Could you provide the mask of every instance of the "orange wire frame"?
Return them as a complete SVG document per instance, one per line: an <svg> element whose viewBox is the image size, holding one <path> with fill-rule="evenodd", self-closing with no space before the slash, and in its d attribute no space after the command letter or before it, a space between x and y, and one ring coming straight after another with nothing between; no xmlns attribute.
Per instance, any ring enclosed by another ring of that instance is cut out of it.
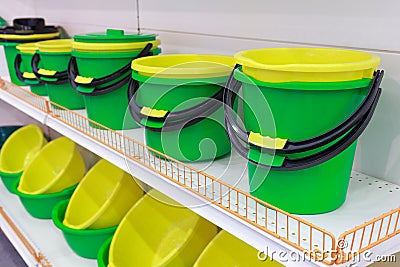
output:
<svg viewBox="0 0 400 267"><path fill-rule="evenodd" d="M0 79L0 87L18 99L32 106L96 141L128 158L148 168L158 174L208 201L214 205L236 216L245 222L285 242L316 261L321 261L328 265L349 262L352 258L351 253L346 253L345 249L337 244L344 240L351 239L347 248L356 249L361 253L400 233L400 208L383 215L342 234L337 241L336 237L328 231L252 196L250 194L190 166L174 159L116 131L112 130L73 111L67 109L42 97ZM386 229L384 235L380 233L373 241L371 232L368 243L364 244L363 237L357 245L358 239L354 238L360 231L364 233L369 226L379 230ZM378 223L381 227L375 227ZM324 253L328 251L333 253Z"/></svg>

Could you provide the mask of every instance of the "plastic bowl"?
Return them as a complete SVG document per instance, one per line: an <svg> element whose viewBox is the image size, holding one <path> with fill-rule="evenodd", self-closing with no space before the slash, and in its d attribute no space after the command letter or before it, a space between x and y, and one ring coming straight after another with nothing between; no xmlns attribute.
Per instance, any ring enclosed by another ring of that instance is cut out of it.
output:
<svg viewBox="0 0 400 267"><path fill-rule="evenodd" d="M222 230L207 246L199 257L193 267L207 267L212 266L229 267L233 266L238 267L245 267L249 266L254 267L283 267L283 265L268 258L264 261L259 260L257 256L257 250L224 230Z"/></svg>
<svg viewBox="0 0 400 267"><path fill-rule="evenodd" d="M14 183L13 190L14 194L18 195L23 205L30 215L36 218L41 219L52 219L52 210L59 202L70 198L77 185L72 186L63 190L63 191L55 193L43 194L35 194L37 195L26 194L19 191L18 188L19 181L18 180Z"/></svg>
<svg viewBox="0 0 400 267"><path fill-rule="evenodd" d="M209 242L217 234L217 227L190 210L181 206L177 203L165 196L154 190L152 190L135 204L121 222L111 243L110 250L108 267L125 266L180 267L192 266L195 261Z"/></svg>
<svg viewBox="0 0 400 267"><path fill-rule="evenodd" d="M107 267L109 262L109 254L110 246L112 241L112 237L103 243L103 244L100 248L99 253L98 251L97 261L98 267Z"/></svg>
<svg viewBox="0 0 400 267"><path fill-rule="evenodd" d="M122 219L135 202L143 196L143 192L131 175L130 175L102 158L98 163L94 165L82 180L73 195L67 208L63 224L68 227L75 229L97 229L109 227L119 224Z"/></svg>
<svg viewBox="0 0 400 267"><path fill-rule="evenodd" d="M117 226L110 227L102 229L98 229L78 230L70 228L66 226L62 223L64 219L66 209L68 204L68 199L59 203L54 208L52 214L52 218L54 223L56 227L62 231L65 238L68 244L73 251L78 255L85 258L96 259L100 248L105 241L112 237L114 233L117 228Z"/></svg>
<svg viewBox="0 0 400 267"><path fill-rule="evenodd" d="M0 175L5 186L11 193L14 182L19 178L29 162L31 161L47 142L43 135L41 128L36 125L31 124L20 128L16 130L13 128L19 126L3 127L1 129L1 137L2 139L9 134L2 147L0 153Z"/></svg>
<svg viewBox="0 0 400 267"><path fill-rule="evenodd" d="M22 175L18 190L23 193L28 194L33 194L52 193L61 191L66 188L78 183L83 178L85 171L85 165L82 157L77 148L76 143L65 137L60 137L48 143L38 154L26 168Z"/></svg>

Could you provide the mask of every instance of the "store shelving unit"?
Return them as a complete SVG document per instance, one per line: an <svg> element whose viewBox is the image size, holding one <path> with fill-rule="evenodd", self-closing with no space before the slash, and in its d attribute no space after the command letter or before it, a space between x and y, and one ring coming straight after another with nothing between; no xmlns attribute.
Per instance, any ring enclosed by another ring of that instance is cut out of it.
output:
<svg viewBox="0 0 400 267"><path fill-rule="evenodd" d="M309 216L297 216L289 214L253 197L248 194L246 162L234 152L228 157L209 163L184 164L166 156L143 145L143 129L138 129L117 132L110 130L87 119L82 111L70 111L30 92L5 81L0 81L0 98L58 132L68 137L84 147L130 173L145 183L167 195L224 229L287 266L305 266L349 266L356 261L358 266L366 266L378 259L380 255L387 255L400 251L400 186L353 171L347 201L341 208L328 214ZM22 232L49 260L50 264L60 266L53 261L56 253L54 247L47 250L32 232L29 222L21 222L19 215L9 213L11 218ZM23 209L21 205L7 201L1 201L5 211ZM50 232L56 231L46 222L37 222ZM93 261L81 261L86 263L70 266L92 266ZM19 250L22 255L30 251L22 245ZM14 239L19 240L18 236L10 230L8 236L12 235ZM56 258L74 258L69 253ZM63 240L54 240L53 244L66 242ZM310 255L314 260L307 260ZM63 239L60 232L58 238ZM366 255L358 255L367 251Z"/></svg>

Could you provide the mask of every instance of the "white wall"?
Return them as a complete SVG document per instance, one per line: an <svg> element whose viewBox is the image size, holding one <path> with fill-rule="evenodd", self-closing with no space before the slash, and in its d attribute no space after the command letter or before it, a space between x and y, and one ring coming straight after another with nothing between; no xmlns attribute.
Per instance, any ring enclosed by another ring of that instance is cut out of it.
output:
<svg viewBox="0 0 400 267"><path fill-rule="evenodd" d="M400 111L400 93L399 89L400 79L400 39L397 28L400 23L398 13L400 2L396 0L379 1L343 0L330 1L310 0L283 0L279 1L267 0L204 0L200 1L170 0L139 0L140 25L143 30L159 33L165 53L217 53L231 55L240 50L263 47L288 46L327 46L360 49L378 54L382 59L381 67L386 73L382 87L384 91L375 115L365 134L360 138L355 165L355 169L400 184L400 141L400 122L397 115ZM19 16L32 14L45 17L48 23L63 25L70 34L99 31L109 27L133 30L137 28L136 0L119 0L115 1L103 0L80 0L61 1L39 0L0 0L11 7L0 14L9 21L15 13Z"/></svg>

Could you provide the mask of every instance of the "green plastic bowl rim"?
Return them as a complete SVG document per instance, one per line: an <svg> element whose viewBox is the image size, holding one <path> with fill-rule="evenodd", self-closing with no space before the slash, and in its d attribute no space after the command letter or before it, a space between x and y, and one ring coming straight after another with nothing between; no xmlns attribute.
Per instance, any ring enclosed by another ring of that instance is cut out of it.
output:
<svg viewBox="0 0 400 267"><path fill-rule="evenodd" d="M70 228L62 224L62 223L58 218L58 213L60 208L65 205L68 205L69 199L68 200L64 200L59 202L53 209L52 214L52 218L53 222L57 228L66 233L70 234L86 236L92 234L103 234L108 233L115 232L118 226L118 225L106 228L98 229L83 229L79 230Z"/></svg>

